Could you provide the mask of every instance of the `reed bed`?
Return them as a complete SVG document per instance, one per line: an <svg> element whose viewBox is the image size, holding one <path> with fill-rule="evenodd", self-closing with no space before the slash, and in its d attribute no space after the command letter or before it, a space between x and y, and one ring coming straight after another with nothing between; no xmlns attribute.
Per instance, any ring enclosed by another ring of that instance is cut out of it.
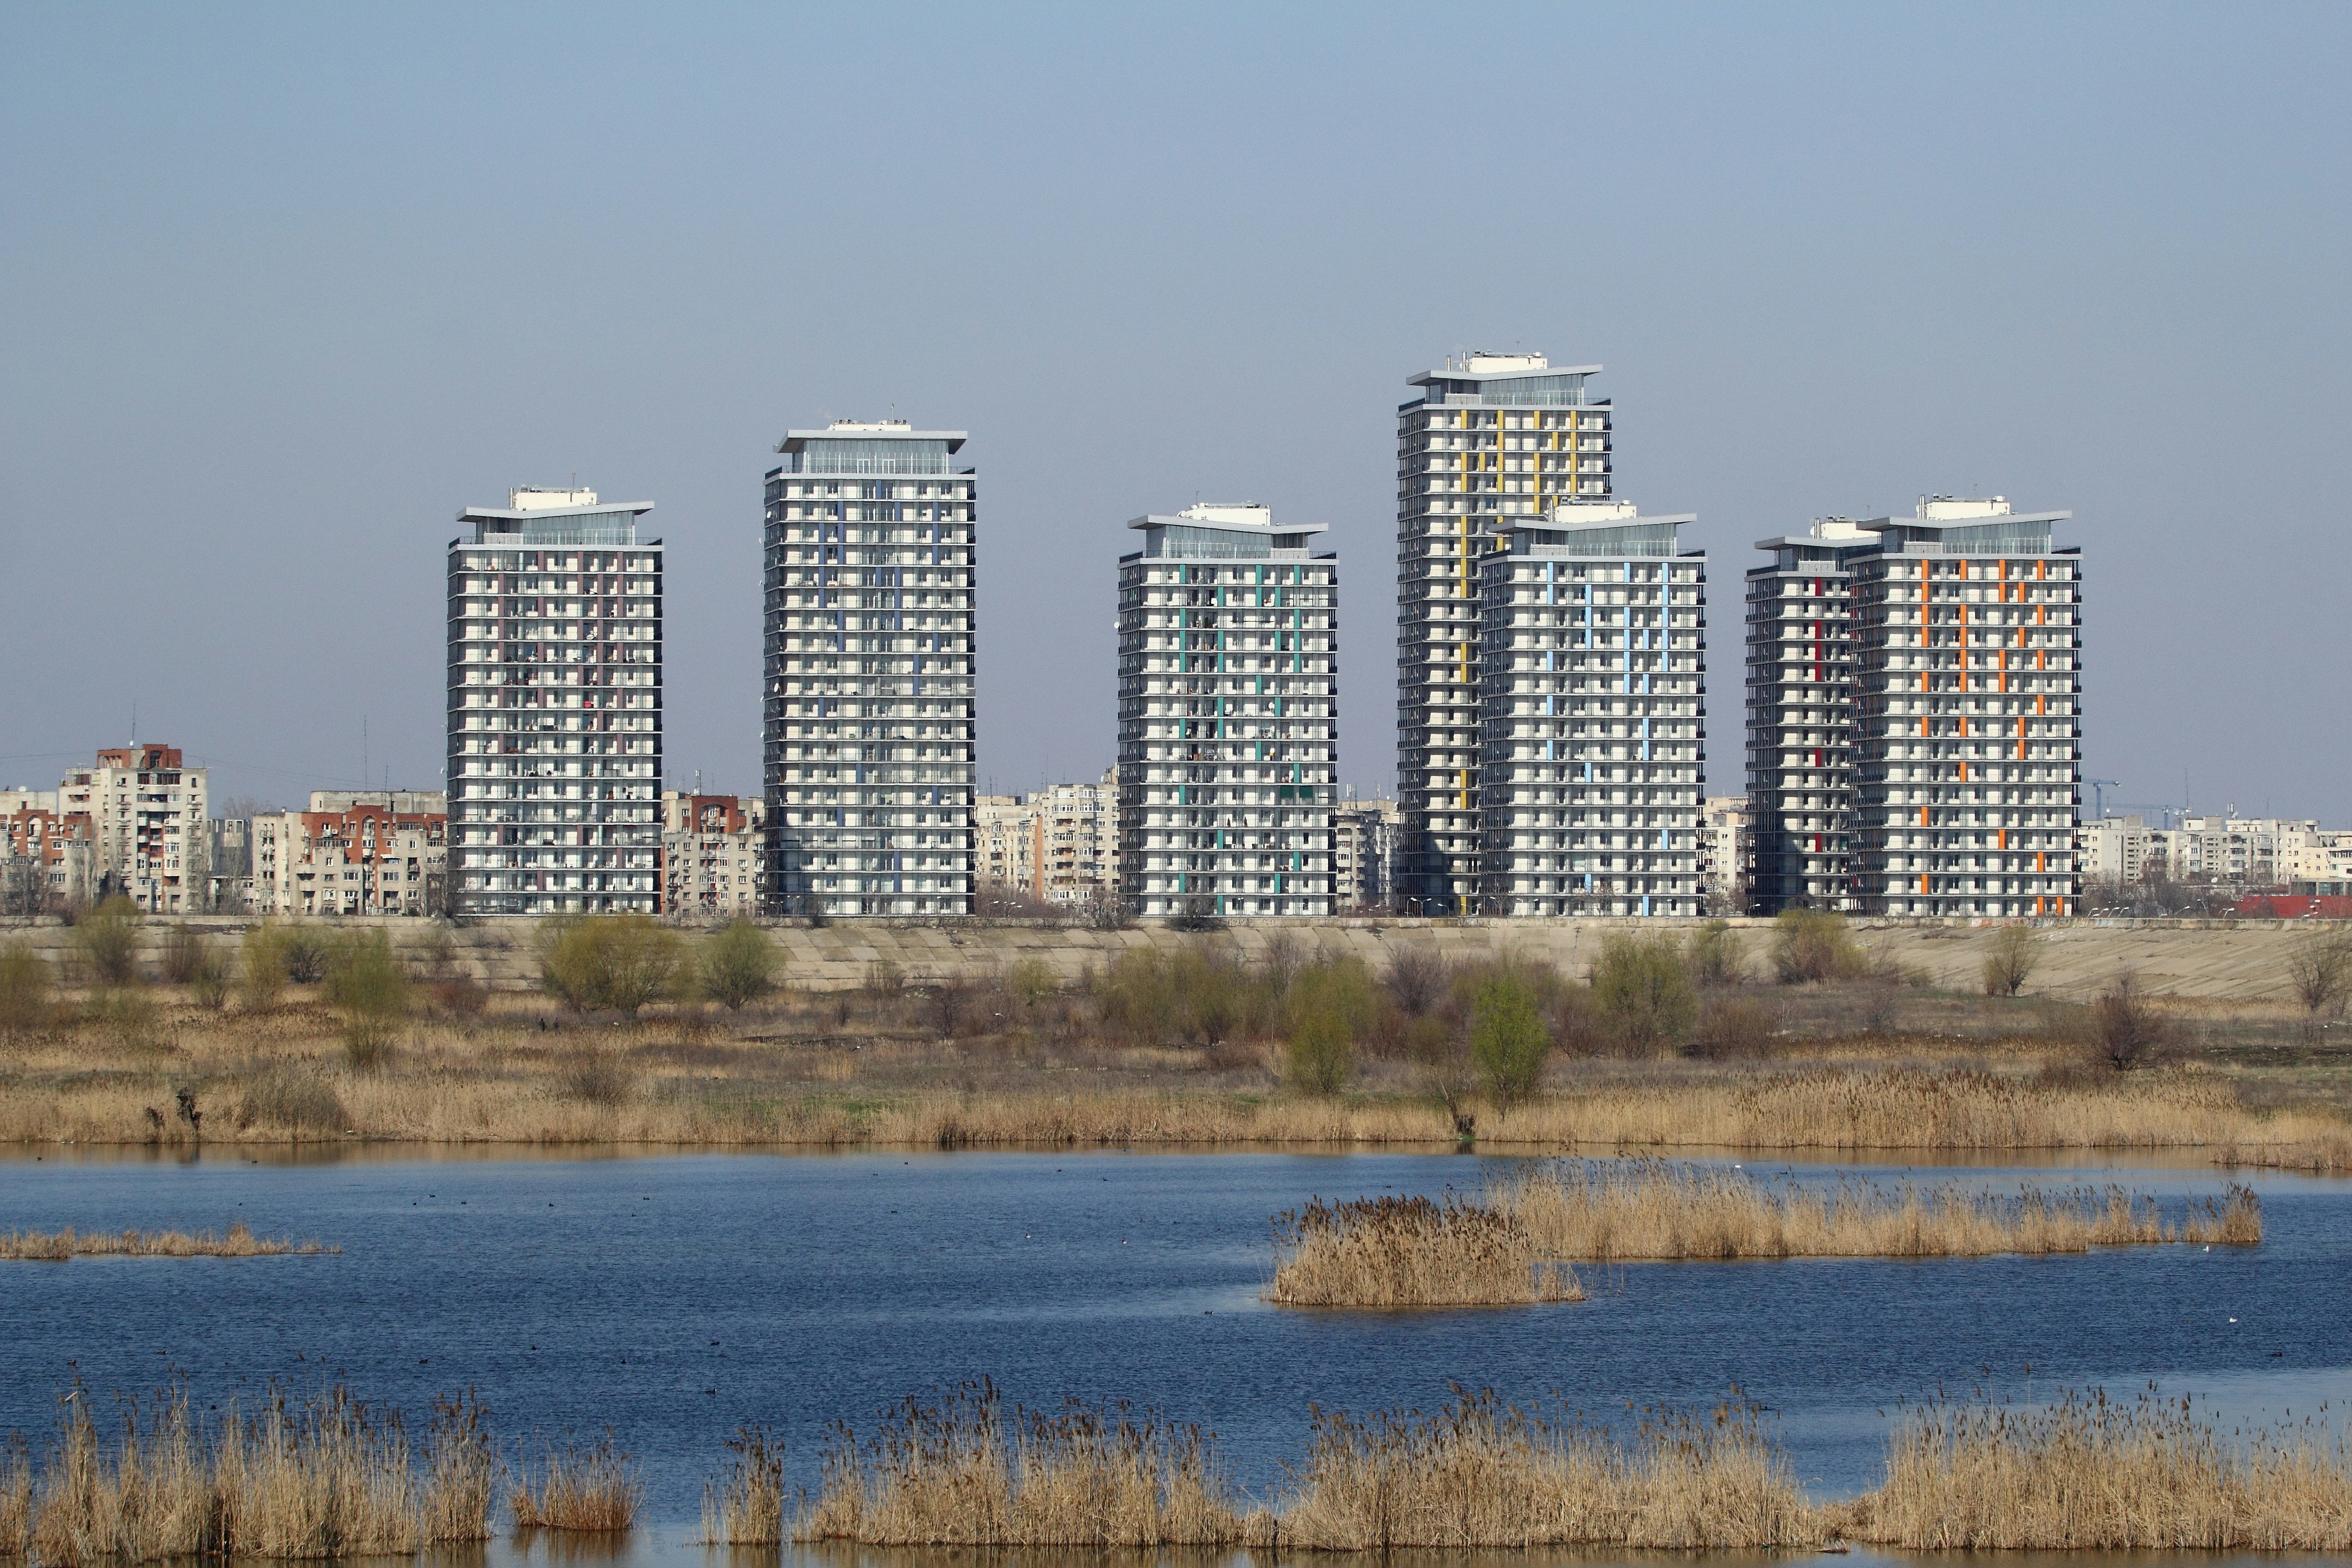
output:
<svg viewBox="0 0 2352 1568"><path fill-rule="evenodd" d="M1095 1409L1073 1405L1057 1415L1005 1407L992 1384L964 1384L935 1406L910 1398L885 1418L873 1438L861 1447L846 1426L838 1428L824 1461L820 1491L790 1529L796 1541L843 1540L877 1545L1099 1546L1227 1545L1249 1539L1252 1521L1239 1513L1213 1456L1211 1439L1197 1427L1136 1415L1125 1405Z"/></svg>
<svg viewBox="0 0 2352 1568"><path fill-rule="evenodd" d="M1822 1523L1795 1484L1790 1465L1746 1407L1724 1406L1708 1415L1647 1414L1629 1445L1580 1420L1503 1405L1491 1392L1469 1395L1457 1388L1454 1402L1433 1415L1391 1414L1362 1421L1318 1410L1310 1451L1277 1525L1280 1544L1333 1551L1605 1545L1663 1550L1800 1548L1822 1540Z"/></svg>
<svg viewBox="0 0 2352 1568"><path fill-rule="evenodd" d="M1280 1305L1324 1307L1412 1307L1517 1305L1583 1300L1586 1293L1572 1271L1542 1252L1528 1227L1512 1214L1463 1200L1450 1192L1442 1199L1386 1196L1327 1205L1318 1200L1275 1217L1276 1267L1265 1298Z"/></svg>
<svg viewBox="0 0 2352 1568"><path fill-rule="evenodd" d="M509 1500L517 1528L588 1533L621 1533L633 1528L642 1505L642 1482L628 1455L617 1451L610 1434L594 1447L545 1449L536 1468L521 1466Z"/></svg>
<svg viewBox="0 0 2352 1568"><path fill-rule="evenodd" d="M770 1436L764 1427L744 1427L726 1445L734 1457L720 1476L706 1483L702 1502L702 1540L709 1544L740 1545L777 1545L785 1539L783 1457L782 1444Z"/></svg>
<svg viewBox="0 0 2352 1568"><path fill-rule="evenodd" d="M420 1454L413 1450L397 1414L372 1411L338 1388L299 1403L275 1392L249 1416L230 1406L210 1420L192 1414L184 1391L130 1406L111 1448L101 1440L82 1392L75 1390L59 1432L37 1466L20 1447L0 1476L0 1553L28 1558L42 1568L114 1568L196 1555L302 1560L413 1552L428 1546L487 1539L494 1459L478 1407L467 1398L437 1403Z"/></svg>
<svg viewBox="0 0 2352 1568"><path fill-rule="evenodd" d="M2025 1186L2015 1196L1971 1191L1952 1184L1927 1189L1846 1180L1826 1190L1774 1189L1740 1172L1643 1158L1615 1161L1553 1160L1488 1182L1486 1208L1518 1227L1539 1257L1597 1261L1866 1257L1910 1258L2077 1253L2095 1247L2184 1243L2256 1245L2263 1237L2260 1201L2251 1190L2232 1183L2222 1198L2189 1202L2177 1219L2168 1217L2154 1198L2116 1186L2051 1189Z"/></svg>
<svg viewBox="0 0 2352 1568"><path fill-rule="evenodd" d="M2023 1410L1984 1405L1936 1406L1909 1417L1891 1441L1885 1486L1837 1511L1837 1531L1849 1539L1919 1550L1968 1549L2094 1550L2173 1549L2342 1551L2352 1548L2352 1469L2342 1436L2308 1422L2298 1427L2224 1434L2184 1400L2160 1399L2152 1391L2129 1403L2111 1403L2103 1393L2067 1396L2053 1406Z"/></svg>
<svg viewBox="0 0 2352 1568"><path fill-rule="evenodd" d="M317 1242L257 1237L243 1222L236 1222L226 1233L125 1230L119 1233L79 1233L70 1226L57 1232L0 1231L0 1259L65 1261L76 1257L184 1258L205 1257L235 1258L339 1253L341 1248Z"/></svg>

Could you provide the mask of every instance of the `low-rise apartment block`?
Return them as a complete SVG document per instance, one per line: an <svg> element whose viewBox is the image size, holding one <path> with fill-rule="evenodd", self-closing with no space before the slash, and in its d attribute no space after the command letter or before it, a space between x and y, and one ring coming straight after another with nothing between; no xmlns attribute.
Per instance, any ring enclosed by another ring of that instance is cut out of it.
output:
<svg viewBox="0 0 2352 1568"><path fill-rule="evenodd" d="M331 792L318 793L308 810L259 814L252 819L250 840L252 867L251 912L263 915L320 917L377 915L425 916L445 912L448 868L446 807L440 795L404 791L408 804L425 805L424 811L397 811L389 792L331 792L335 805L326 803Z"/></svg>
<svg viewBox="0 0 2352 1568"><path fill-rule="evenodd" d="M18 788L0 792L0 914L28 915L59 911L93 902L96 888L96 860L91 822L87 813L60 813L58 792Z"/></svg>
<svg viewBox="0 0 2352 1568"><path fill-rule="evenodd" d="M663 795L663 912L682 919L722 921L761 914L766 815L762 798L672 791Z"/></svg>
<svg viewBox="0 0 2352 1568"><path fill-rule="evenodd" d="M1713 916L1731 916L1748 913L1753 896L1754 847L1748 796L1709 796L1703 802L1699 839L1699 872L1704 912Z"/></svg>
<svg viewBox="0 0 2352 1568"><path fill-rule="evenodd" d="M93 767L69 771L57 793L57 816L88 817L91 828L93 899L123 895L146 914L201 913L208 893L207 770L186 767L180 748L151 744L99 750Z"/></svg>
<svg viewBox="0 0 2352 1568"><path fill-rule="evenodd" d="M1011 889L1043 903L1073 906L1090 905L1117 898L1120 882L1116 767L1093 783L1051 784L1031 794L977 796L975 820L979 879L982 883Z"/></svg>

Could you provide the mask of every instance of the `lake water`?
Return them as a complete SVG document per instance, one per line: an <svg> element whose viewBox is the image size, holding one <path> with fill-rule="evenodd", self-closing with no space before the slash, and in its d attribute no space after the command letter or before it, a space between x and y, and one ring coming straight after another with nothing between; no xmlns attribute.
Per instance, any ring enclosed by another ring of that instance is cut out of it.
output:
<svg viewBox="0 0 2352 1568"><path fill-rule="evenodd" d="M534 1435L614 1436L644 1464L652 1529L618 1553L621 1563L706 1555L683 1544L726 1438L746 1423L785 1434L794 1485L811 1484L824 1428L845 1419L865 1432L882 1405L983 1375L1021 1403L1126 1400L1212 1427L1237 1480L1264 1496L1304 1449L1312 1403L1356 1411L1442 1404L1454 1384L1611 1415L1633 1405L1712 1405L1735 1387L1768 1410L1810 1493L1822 1499L1874 1486L1897 1401L1983 1388L1998 1397L2041 1398L2063 1386L2195 1393L2227 1415L2301 1415L2352 1392L2352 1184L2261 1178L2268 1237L2258 1249L2139 1248L2054 1258L1641 1265L1583 1272L1591 1300L1537 1309L1381 1313L1276 1310L1257 1299L1270 1271L1268 1215L1307 1199L1477 1187L1485 1160L1415 1154L920 1154L873 1152L841 1155L344 1160L315 1164L22 1154L0 1161L0 1228L250 1227L341 1246L335 1257L0 1264L0 1429L46 1435L74 1377L98 1395L152 1388L177 1372L203 1401L342 1379L359 1397L422 1413L436 1394L476 1389L511 1455ZM1749 1162L1752 1173L1948 1178L1989 1186L2116 1180L2170 1200L2221 1192L2221 1175L2196 1168L1925 1171ZM516 1568L548 1553L503 1542L479 1562ZM793 1554L848 1568L883 1568L887 1554Z"/></svg>

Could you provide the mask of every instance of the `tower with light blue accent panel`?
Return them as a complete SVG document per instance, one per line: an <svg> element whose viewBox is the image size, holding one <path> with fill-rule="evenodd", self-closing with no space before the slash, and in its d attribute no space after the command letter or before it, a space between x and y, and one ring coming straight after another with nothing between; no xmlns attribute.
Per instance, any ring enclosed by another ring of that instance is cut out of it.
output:
<svg viewBox="0 0 2352 1568"><path fill-rule="evenodd" d="M1694 514L1642 517L1632 503L1559 501L1543 517L1511 521L1480 561L1480 913L1517 917L1578 916L1688 917L1701 913L1698 858L1705 727L1705 552L1679 552L1678 531Z"/></svg>

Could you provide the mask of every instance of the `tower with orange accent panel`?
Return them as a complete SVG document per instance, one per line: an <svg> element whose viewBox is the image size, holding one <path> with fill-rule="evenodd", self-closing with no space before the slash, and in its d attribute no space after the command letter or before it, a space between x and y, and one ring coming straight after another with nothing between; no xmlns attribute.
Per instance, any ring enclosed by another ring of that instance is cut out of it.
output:
<svg viewBox="0 0 2352 1568"><path fill-rule="evenodd" d="M1612 408L1586 387L1601 365L1552 366L1544 355L1474 353L1410 379L1421 395L1400 406L1398 417L1398 786L1403 819L1397 895L1405 913L1479 913L1482 882L1482 560L1514 525L1532 523L1565 501L1607 501L1612 494Z"/></svg>
<svg viewBox="0 0 2352 1568"><path fill-rule="evenodd" d="M2070 511L2015 512L2005 499L1970 500L1922 498L1915 516L1861 521L1878 543L1853 559L1857 746L1854 760L1853 872L1857 907L1865 915L2017 917L2075 914L2079 886L2074 849L2081 772L2081 553L2078 546L2053 547L2053 526L2071 518Z"/></svg>

